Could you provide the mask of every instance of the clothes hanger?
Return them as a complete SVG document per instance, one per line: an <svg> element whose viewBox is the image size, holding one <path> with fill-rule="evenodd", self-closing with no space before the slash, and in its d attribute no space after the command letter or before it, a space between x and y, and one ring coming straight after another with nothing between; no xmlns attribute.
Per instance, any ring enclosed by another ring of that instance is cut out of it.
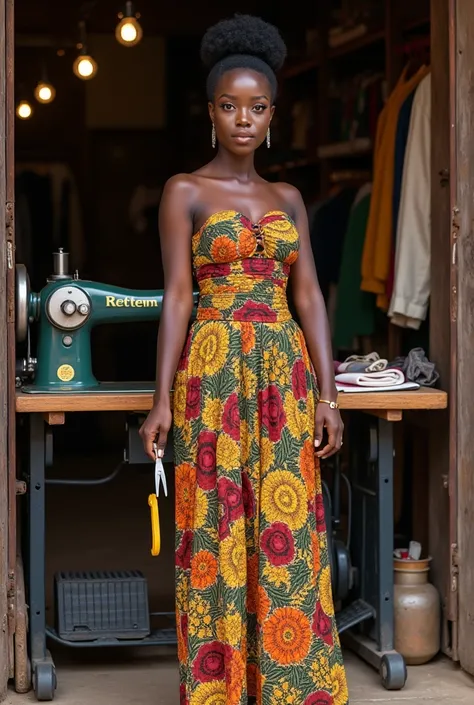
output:
<svg viewBox="0 0 474 705"><path fill-rule="evenodd" d="M403 44L398 49L400 53L407 58L407 62L405 66L405 70L406 78L409 79L425 66L429 66L430 62L430 36L420 36L422 37L415 38Z"/></svg>

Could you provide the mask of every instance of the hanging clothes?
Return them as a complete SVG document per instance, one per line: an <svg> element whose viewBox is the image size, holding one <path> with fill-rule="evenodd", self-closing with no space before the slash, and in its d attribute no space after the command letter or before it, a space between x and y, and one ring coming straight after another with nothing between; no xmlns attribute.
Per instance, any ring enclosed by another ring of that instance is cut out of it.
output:
<svg viewBox="0 0 474 705"><path fill-rule="evenodd" d="M330 133L329 138L330 142L350 141L360 138L375 138L375 131L378 116L383 106L383 96L384 76L380 73L367 72L355 76L348 81L333 83L331 87L330 118Z"/></svg>
<svg viewBox="0 0 474 705"><path fill-rule="evenodd" d="M374 333L375 325L375 295L361 290L361 270L360 266L365 239L371 201L372 183L362 186L356 197L350 216L346 235L344 241L337 295L337 301L335 314L333 344L335 350L342 349L353 349L355 340L360 336L369 336Z"/></svg>
<svg viewBox="0 0 474 705"><path fill-rule="evenodd" d="M393 222L392 218L395 148L395 140L400 110L406 99L419 84L429 71L428 67L424 66L412 77L407 80L407 67L403 72L394 90L390 96L379 118L374 157L374 180L369 219L362 261L362 290L377 294L377 306L386 312L390 304L386 294L387 282L389 278Z"/></svg>
<svg viewBox="0 0 474 705"><path fill-rule="evenodd" d="M405 101L400 111L397 128L395 143L394 178L392 212L392 239L391 250L390 271L389 278L387 282L387 296L390 301L393 291L395 268L396 236L398 224L398 219L402 187L403 171L406 149L408 138L411 115L415 91L412 92Z"/></svg>
<svg viewBox="0 0 474 705"><path fill-rule="evenodd" d="M38 268L43 283L43 278L50 273L52 264L52 251L61 246L70 253L71 267L81 269L85 260L85 244L81 206L78 191L73 173L67 164L56 162L29 162L16 164L16 193L25 197L30 212L31 232L38 231L38 236L32 235L33 239L32 248L35 253L35 266L38 261L36 255L41 263Z"/></svg>
<svg viewBox="0 0 474 705"><path fill-rule="evenodd" d="M431 78L428 74L419 85L414 98L404 165L401 199L398 221L394 288L389 311L389 315L393 323L403 327L418 329L422 321L426 318L430 291L431 202Z"/></svg>
<svg viewBox="0 0 474 705"><path fill-rule="evenodd" d="M52 272L53 232L53 214L51 181L48 176L39 174L29 170L19 172L15 181L15 191L16 201L20 209L17 214L17 223L20 227L16 234L16 262L27 265L32 290L37 291L44 286L46 278Z"/></svg>
<svg viewBox="0 0 474 705"><path fill-rule="evenodd" d="M351 187L344 187L335 195L329 198L315 213L310 234L311 243L321 290L326 303L328 303L332 284L338 284L343 244L347 228L351 208L358 189Z"/></svg>

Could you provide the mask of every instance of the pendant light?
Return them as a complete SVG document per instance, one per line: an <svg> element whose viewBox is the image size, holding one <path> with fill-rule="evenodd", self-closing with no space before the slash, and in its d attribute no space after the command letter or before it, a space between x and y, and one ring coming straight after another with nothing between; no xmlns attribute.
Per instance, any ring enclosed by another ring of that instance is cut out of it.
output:
<svg viewBox="0 0 474 705"><path fill-rule="evenodd" d="M45 66L43 64L42 77L35 89L34 94L36 99L39 103L46 104L50 103L54 100L56 95L56 91L54 87L48 79Z"/></svg>
<svg viewBox="0 0 474 705"><path fill-rule="evenodd" d="M127 0L124 11L118 14L120 21L117 25L115 34L116 38L122 45L130 47L138 44L142 38L143 32L140 22L138 21L140 17L140 13L136 13L132 2Z"/></svg>
<svg viewBox="0 0 474 705"><path fill-rule="evenodd" d="M21 120L25 121L31 118L34 112L32 102L29 98L29 92L23 83L21 83L16 91L18 98L15 110L16 116Z"/></svg>
<svg viewBox="0 0 474 705"><path fill-rule="evenodd" d="M32 117L33 111L32 105L29 101L25 100L20 100L16 108L16 113L17 117L23 120L26 120Z"/></svg>
<svg viewBox="0 0 474 705"><path fill-rule="evenodd" d="M54 99L56 94L55 88L51 84L41 81L37 85L34 92L35 97L37 101L43 104L51 103Z"/></svg>
<svg viewBox="0 0 474 705"><path fill-rule="evenodd" d="M73 71L76 76L82 80L90 80L96 76L98 69L97 63L88 52L86 44L85 22L81 21L79 24L79 28L81 40L77 46L79 50L79 54L76 58L73 64Z"/></svg>

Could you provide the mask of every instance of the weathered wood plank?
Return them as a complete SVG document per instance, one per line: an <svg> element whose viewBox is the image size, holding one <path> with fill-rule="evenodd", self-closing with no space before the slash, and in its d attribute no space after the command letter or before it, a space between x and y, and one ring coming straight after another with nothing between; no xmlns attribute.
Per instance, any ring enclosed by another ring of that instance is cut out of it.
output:
<svg viewBox="0 0 474 705"><path fill-rule="evenodd" d="M8 573L8 448L7 439L8 403L8 391L6 383L1 383L0 388L0 587L0 701L5 698L9 671L8 642L8 606L7 599ZM6 195L6 114L5 103L6 89L5 34L5 1L1 0L0 5L0 380L7 380L7 293L6 289L7 273L7 255L5 225L6 217L5 209Z"/></svg>
<svg viewBox="0 0 474 705"><path fill-rule="evenodd" d="M459 599L459 656L462 667L470 673L474 674L474 490L474 375L472 346L474 338L474 122L474 3L456 0L456 43L457 77L456 83L457 105L457 160L459 224L457 260L459 269L458 286L458 314L457 340L458 354L457 419L458 511Z"/></svg>
<svg viewBox="0 0 474 705"><path fill-rule="evenodd" d="M431 0L431 45L437 49L432 54L431 167L431 279L433 283L430 302L430 359L435 362L440 374L443 388L450 392L451 363L450 293L450 178L456 178L450 172L449 27L448 1L444 0ZM457 619L450 594L450 541L447 529L450 509L448 488L445 480L449 473L449 433L450 425L449 412L432 416L429 445L429 550L433 557L431 578L442 596L444 623ZM445 638L442 648L444 652L453 655L451 639ZM442 631L447 636L451 632L446 628ZM440 516L445 517L443 522L438 521Z"/></svg>

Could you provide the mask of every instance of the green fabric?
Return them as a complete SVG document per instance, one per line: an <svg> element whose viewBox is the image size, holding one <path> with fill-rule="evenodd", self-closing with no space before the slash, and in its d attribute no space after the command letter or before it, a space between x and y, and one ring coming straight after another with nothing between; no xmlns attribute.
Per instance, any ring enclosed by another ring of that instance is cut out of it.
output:
<svg viewBox="0 0 474 705"><path fill-rule="evenodd" d="M338 287L333 340L335 350L340 349L352 349L355 336L372 336L375 328L375 296L371 293L361 291L361 264L369 212L371 195L367 194L352 209L344 242Z"/></svg>

